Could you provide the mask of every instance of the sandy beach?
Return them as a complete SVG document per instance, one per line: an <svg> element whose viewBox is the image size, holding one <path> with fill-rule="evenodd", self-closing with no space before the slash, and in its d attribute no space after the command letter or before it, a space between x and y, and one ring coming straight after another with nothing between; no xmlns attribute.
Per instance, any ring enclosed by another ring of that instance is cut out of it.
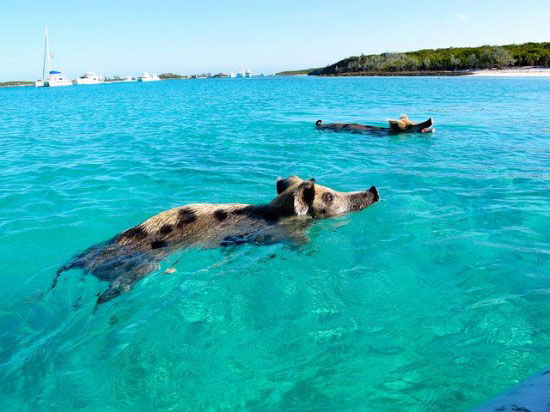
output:
<svg viewBox="0 0 550 412"><path fill-rule="evenodd" d="M531 66L529 67L508 68L504 69L495 69L481 70L475 71L471 74L472 76L491 77L550 77L550 68L542 67L537 67Z"/></svg>

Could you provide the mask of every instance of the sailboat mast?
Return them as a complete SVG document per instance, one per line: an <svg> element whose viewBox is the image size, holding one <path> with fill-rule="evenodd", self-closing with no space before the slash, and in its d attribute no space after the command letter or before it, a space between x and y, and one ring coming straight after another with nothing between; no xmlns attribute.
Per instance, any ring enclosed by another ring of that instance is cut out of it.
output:
<svg viewBox="0 0 550 412"><path fill-rule="evenodd" d="M46 26L45 30L46 36L46 49L47 53L48 69L48 75L50 74L51 70L51 57L49 49L48 35L48 31Z"/></svg>
<svg viewBox="0 0 550 412"><path fill-rule="evenodd" d="M46 67L46 61L48 57L47 57L49 52L48 51L48 40L47 27L45 27L45 45L44 49L43 68L43 73L42 80L45 81L46 77L46 71L45 73Z"/></svg>

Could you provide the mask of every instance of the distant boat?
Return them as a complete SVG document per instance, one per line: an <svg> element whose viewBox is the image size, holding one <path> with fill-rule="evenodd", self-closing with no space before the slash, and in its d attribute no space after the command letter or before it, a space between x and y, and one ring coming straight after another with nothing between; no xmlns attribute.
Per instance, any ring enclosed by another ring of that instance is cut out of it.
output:
<svg viewBox="0 0 550 412"><path fill-rule="evenodd" d="M131 82L136 81L136 78L135 78L129 76L125 77L123 80L122 78L122 82Z"/></svg>
<svg viewBox="0 0 550 412"><path fill-rule="evenodd" d="M61 75L62 74L58 71L49 71L50 75L44 83L44 87L50 87L67 86L71 86L73 85L71 81L67 78Z"/></svg>
<svg viewBox="0 0 550 412"><path fill-rule="evenodd" d="M144 82L159 81L161 80L157 74L150 75L149 73L145 72L142 75L137 78L137 81L140 82Z"/></svg>
<svg viewBox="0 0 550 412"><path fill-rule="evenodd" d="M231 78L235 78L236 76L237 75L233 72L230 72L229 77Z"/></svg>
<svg viewBox="0 0 550 412"><path fill-rule="evenodd" d="M103 79L92 72L87 72L84 74L79 78L75 80L75 83L79 85L99 84L104 83Z"/></svg>
<svg viewBox="0 0 550 412"><path fill-rule="evenodd" d="M52 70L51 67L51 61L52 57L49 48L48 31L46 26L45 31L45 48L43 66L43 73L42 80L38 80L34 83L36 87L49 87L68 86L72 86L72 82L68 79L66 77L62 76L60 71ZM46 63L49 70L47 72L48 76L46 78Z"/></svg>
<svg viewBox="0 0 550 412"><path fill-rule="evenodd" d="M245 75L245 77L250 78L252 77L252 73L250 69L247 69Z"/></svg>

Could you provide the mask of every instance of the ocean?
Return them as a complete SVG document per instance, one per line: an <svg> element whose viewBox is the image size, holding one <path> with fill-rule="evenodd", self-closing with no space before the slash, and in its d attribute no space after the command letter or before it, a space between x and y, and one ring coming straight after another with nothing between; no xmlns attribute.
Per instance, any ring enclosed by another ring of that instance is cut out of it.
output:
<svg viewBox="0 0 550 412"><path fill-rule="evenodd" d="M0 88L0 408L5 411L36 410L132 411L167 410L412 410L468 410L550 364L550 80L541 78L330 78L290 77L282 78L182 80L57 88ZM287 244L181 251L163 261L160 269L135 285L131 291L96 308L96 295L108 285L77 270L65 272L55 290L43 297L57 269L79 251L105 240L163 210L189 203L212 202L267 203L276 195L275 178L295 174L344 192L377 186L382 201L361 212L315 222L308 232L309 242L297 248ZM314 121L382 124L405 113L417 122L434 117L435 134L376 136L317 131ZM173 266L175 274L162 273Z"/></svg>

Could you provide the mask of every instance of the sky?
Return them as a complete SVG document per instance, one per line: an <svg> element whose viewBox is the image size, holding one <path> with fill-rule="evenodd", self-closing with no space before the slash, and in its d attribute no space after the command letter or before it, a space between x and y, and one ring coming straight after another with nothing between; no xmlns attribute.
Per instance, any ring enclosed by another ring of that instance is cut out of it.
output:
<svg viewBox="0 0 550 412"><path fill-rule="evenodd" d="M171 72L182 74L229 72L249 68L255 73L271 73L286 70L325 66L352 55L407 51L418 49L550 41L550 0L492 0L460 1L446 0L385 1L261 0L257 1L171 0L94 0L90 1L46 0L0 0L0 81L19 80L34 80L41 77L44 48L44 27L48 26L55 67L72 79L91 69L108 76L138 75L144 71L158 73Z"/></svg>

